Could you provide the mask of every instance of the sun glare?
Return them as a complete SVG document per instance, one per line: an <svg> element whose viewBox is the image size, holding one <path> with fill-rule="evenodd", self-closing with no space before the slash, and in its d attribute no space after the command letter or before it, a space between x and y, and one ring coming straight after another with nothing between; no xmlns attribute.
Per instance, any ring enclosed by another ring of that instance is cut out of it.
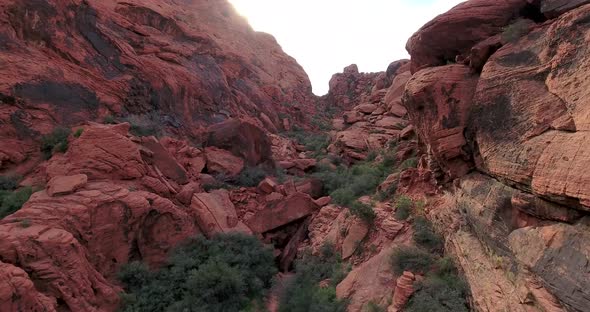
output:
<svg viewBox="0 0 590 312"><path fill-rule="evenodd" d="M435 16L444 12L463 1L459 0L371 0L364 1L351 0L230 0L239 13L248 19L253 28L258 31L263 31L274 35L285 51L296 59L304 68L310 77L315 93L320 95L327 93L329 80L334 73L341 72L346 65L356 63L361 71L370 72L385 70L388 64L395 60L409 57L405 49L405 42L416 30Z"/></svg>

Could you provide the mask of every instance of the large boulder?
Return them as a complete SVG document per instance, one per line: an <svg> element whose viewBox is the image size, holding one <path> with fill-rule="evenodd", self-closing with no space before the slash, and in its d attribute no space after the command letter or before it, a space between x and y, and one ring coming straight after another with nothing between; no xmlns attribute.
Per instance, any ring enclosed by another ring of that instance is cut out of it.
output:
<svg viewBox="0 0 590 312"><path fill-rule="evenodd" d="M247 221L247 224L252 231L256 233L264 233L308 216L320 208L309 195L301 193L294 193L283 200L276 203L271 203L262 210L258 211L252 218Z"/></svg>
<svg viewBox="0 0 590 312"><path fill-rule="evenodd" d="M226 190L216 190L210 193L199 193L193 195L191 205L191 211L204 234L208 237L221 233L233 232L252 233L238 218L234 205L230 199L229 194Z"/></svg>
<svg viewBox="0 0 590 312"><path fill-rule="evenodd" d="M205 149L206 162L207 173L220 174L226 177L235 177L243 170L244 166L244 161L240 158L235 156L228 151L213 147L209 147Z"/></svg>
<svg viewBox="0 0 590 312"><path fill-rule="evenodd" d="M466 54L477 43L502 32L507 25L516 17L518 17L521 11L530 5L528 0L472 0L461 3L449 11L436 17L421 28L408 40L406 48L411 56L411 69L413 74L424 68L443 65L449 62L455 62L457 56Z"/></svg>
<svg viewBox="0 0 590 312"><path fill-rule="evenodd" d="M466 138L464 134L473 104L473 98L478 80L476 75L471 74L469 67L461 65L451 65L447 66L424 69L415 74L407 83L403 102L408 110L410 118L416 128L418 135L426 146L428 152L449 177L459 177L468 172L471 167L471 155L468 151Z"/></svg>
<svg viewBox="0 0 590 312"><path fill-rule="evenodd" d="M230 151L236 156L244 159L247 165L251 166L255 166L259 164L272 164L272 156L271 143L265 131L254 125L248 122L236 119L232 119L227 121L212 125L208 128L206 145L216 147Z"/></svg>
<svg viewBox="0 0 590 312"><path fill-rule="evenodd" d="M50 303L58 301L60 309L75 311L113 311L118 306L121 289L117 283L112 282L122 265L133 260L141 260L155 266L163 264L170 250L177 244L187 238L199 234L192 217L187 212L170 201L157 195L141 191L129 191L127 187L105 182L90 182L72 194L52 198L44 191L35 193L22 209L0 221L0 255L4 263L17 266L28 273L37 290L46 296L47 300L31 292L26 296L12 302L13 306L24 306L38 302L46 303L48 309L56 305ZM1 284L0 293L8 291L9 284ZM34 301L25 304L25 297Z"/></svg>

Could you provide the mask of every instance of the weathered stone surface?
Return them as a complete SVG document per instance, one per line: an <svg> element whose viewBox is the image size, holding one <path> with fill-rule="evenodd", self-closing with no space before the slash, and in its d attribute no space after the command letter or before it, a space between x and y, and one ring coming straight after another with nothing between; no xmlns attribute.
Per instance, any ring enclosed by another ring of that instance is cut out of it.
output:
<svg viewBox="0 0 590 312"><path fill-rule="evenodd" d="M412 272L404 271L402 275L397 279L395 289L393 294L392 303L391 307L394 309L388 309L388 312L392 311L395 312L399 311L405 306L409 299L415 291L413 285L416 279L415 275Z"/></svg>
<svg viewBox="0 0 590 312"><path fill-rule="evenodd" d="M226 190L216 190L210 193L202 193L194 194L191 203L191 213L195 218L200 228L208 238L219 233L235 232L251 233L250 229L241 222L238 219L234 205L230 199L229 194Z"/></svg>
<svg viewBox="0 0 590 312"><path fill-rule="evenodd" d="M123 264L129 262L131 258L142 259L153 266L162 264L171 248L184 239L199 233L192 218L185 211L168 200L154 194L140 191L132 192L126 188L105 182L89 182L85 187L72 194L52 198L44 191L35 193L22 209L0 221L0 254L4 263L16 265L33 277L36 289L53 302L59 298L61 307L74 311L114 311L119 303L120 287L110 281ZM16 305L25 305L23 300Z"/></svg>
<svg viewBox="0 0 590 312"><path fill-rule="evenodd" d="M3 287L0 287L0 310L5 311L39 311L56 312L56 300L48 297L38 291L27 273L21 269L10 264L0 262L0 283Z"/></svg>
<svg viewBox="0 0 590 312"><path fill-rule="evenodd" d="M150 156L147 155L143 157L148 163L152 164L160 170L164 176L180 184L186 184L188 180L187 172L177 161L163 145L158 142L154 137L144 137L142 140L141 145L145 147L151 151ZM194 163L195 171L198 171L199 163Z"/></svg>
<svg viewBox="0 0 590 312"><path fill-rule="evenodd" d="M473 0L464 2L447 12L440 15L426 24L420 29L408 40L406 48L411 56L411 69L414 74L423 68L444 65L448 62L454 62L457 56L466 53L477 43L501 32L520 11L528 5L528 0L506 0L502 1L490 0Z"/></svg>
<svg viewBox="0 0 590 312"><path fill-rule="evenodd" d="M547 17L552 18L556 17L564 13L586 4L589 4L590 2L589 0L541 0L541 12L547 16Z"/></svg>
<svg viewBox="0 0 590 312"><path fill-rule="evenodd" d="M360 220L355 220L349 228L346 236L342 244L342 259L347 259L352 256L355 251L358 247L361 242L365 237L368 233L369 229L366 223Z"/></svg>
<svg viewBox="0 0 590 312"><path fill-rule="evenodd" d="M248 122L236 119L232 119L227 121L213 125L208 128L206 146L213 146L230 151L235 155L245 160L245 163L250 166L255 166L263 163L272 164L272 156L271 143L266 133L258 127Z"/></svg>
<svg viewBox="0 0 590 312"><path fill-rule="evenodd" d="M464 133L473 104L473 98L477 82L477 76L471 74L468 67L459 65L447 66L425 69L415 74L407 83L404 103L415 126L419 136L426 146L429 153L438 163L446 175L453 178L462 176L473 166L470 162L471 155L463 150L467 144Z"/></svg>
<svg viewBox="0 0 590 312"><path fill-rule="evenodd" d="M509 237L509 244L516 257L542 279L543 284L571 311L586 311L590 304L590 246L588 246L590 220L586 220L574 226L564 224L557 224L539 227L526 227L512 232Z"/></svg>
<svg viewBox="0 0 590 312"><path fill-rule="evenodd" d="M77 174L79 175L65 176L58 176L54 177L48 182L46 191L49 196L55 196L64 195L72 193L79 188L85 185L88 181L88 177L84 174Z"/></svg>
<svg viewBox="0 0 590 312"><path fill-rule="evenodd" d="M275 204L271 204L262 210L258 212L249 220L247 222L248 227L255 233L263 233L274 229L300 219L309 215L319 208L308 194L296 193L289 196L282 201Z"/></svg>
<svg viewBox="0 0 590 312"><path fill-rule="evenodd" d="M129 126L127 123L113 126L103 125L95 125L86 128L80 137L71 143L66 154L54 156L49 163L46 170L49 177L79 174L86 174L89 180L100 179L131 179L141 177L147 173L147 169L142 159L138 145L133 142L126 136Z"/></svg>
<svg viewBox="0 0 590 312"><path fill-rule="evenodd" d="M224 175L228 177L236 177L244 168L244 161L240 158L235 156L228 151L213 147L209 147L205 149L205 154L207 162L206 167L209 173L213 173L220 174Z"/></svg>
<svg viewBox="0 0 590 312"><path fill-rule="evenodd" d="M584 104L589 96L587 90L590 82L584 73L590 66L590 57L584 53L578 53L588 46L590 25L584 21L590 16L590 6L582 6L561 16L553 22L538 28L515 44L504 46L489 59L483 70L477 87L470 127L475 133L473 139L477 144L480 157L478 169L525 189L532 189L533 193L547 199L579 209L590 210L590 173L585 168L589 155L586 130L590 128L588 120L590 113L589 106ZM526 90L526 92L514 92L514 90Z"/></svg>
<svg viewBox="0 0 590 312"><path fill-rule="evenodd" d="M278 188L278 184L271 178L266 178L258 184L258 189L267 194L269 194L275 192Z"/></svg>

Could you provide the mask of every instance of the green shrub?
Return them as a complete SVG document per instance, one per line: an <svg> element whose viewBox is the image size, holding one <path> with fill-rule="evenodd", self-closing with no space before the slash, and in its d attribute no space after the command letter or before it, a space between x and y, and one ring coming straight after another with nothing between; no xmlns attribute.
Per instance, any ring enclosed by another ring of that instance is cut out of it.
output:
<svg viewBox="0 0 590 312"><path fill-rule="evenodd" d="M299 144L303 145L307 151L312 152L312 156L316 158L320 157L326 153L326 150L330 143L330 138L327 134L323 133L317 133L296 129L286 134L287 136L294 140Z"/></svg>
<svg viewBox="0 0 590 312"><path fill-rule="evenodd" d="M356 216L368 224L373 224L375 217L376 219L376 215L372 206L362 203L358 201L355 201L350 207L349 209L352 215Z"/></svg>
<svg viewBox="0 0 590 312"><path fill-rule="evenodd" d="M83 128L78 128L80 129L77 129L73 135L74 137L79 138L82 134L84 130Z"/></svg>
<svg viewBox="0 0 590 312"><path fill-rule="evenodd" d="M111 115L108 115L104 117L103 122L105 124L115 124L117 123L115 117Z"/></svg>
<svg viewBox="0 0 590 312"><path fill-rule="evenodd" d="M169 258L168 264L157 271L150 271L145 265L136 262L125 265L119 273L119 278L125 286L126 293L121 296L123 301L122 311L210 311L214 312L233 311L244 311L257 302L261 302L270 285L272 278L276 272L272 251L265 247L255 237L236 233L230 234L219 234L208 240L202 237L194 238L173 252Z"/></svg>
<svg viewBox="0 0 590 312"><path fill-rule="evenodd" d="M435 261L434 256L418 248L414 247L402 247L395 250L392 254L391 258L391 262L393 270L396 275L401 275L405 271L410 271L414 273L427 273L431 268Z"/></svg>
<svg viewBox="0 0 590 312"><path fill-rule="evenodd" d="M339 300L336 296L336 286L345 276L345 268L341 261L339 254L335 253L333 245L325 244L321 250L320 255L315 256L307 252L295 263L296 274L286 286L284 291L281 295L279 309L280 312L306 312L310 311L319 312L345 312L348 304L347 300ZM319 287L319 282L330 279L330 284L324 288Z"/></svg>
<svg viewBox="0 0 590 312"><path fill-rule="evenodd" d="M0 176L0 191L4 190L8 190L10 191L15 189L18 187L19 179L18 177L10 176Z"/></svg>
<svg viewBox="0 0 590 312"><path fill-rule="evenodd" d="M412 199L406 196L402 196L397 199L396 205L395 218L398 220L405 220L410 216L413 205Z"/></svg>
<svg viewBox="0 0 590 312"><path fill-rule="evenodd" d="M68 138L71 132L71 130L67 128L61 128L59 127L54 129L52 133L46 135L41 138L41 151L45 159L49 159L53 155L56 153L65 153L68 148Z"/></svg>
<svg viewBox="0 0 590 312"><path fill-rule="evenodd" d="M404 161L402 163L399 167L400 171L402 171L411 168L417 168L418 164L418 160L416 157L412 157L412 158L407 159Z"/></svg>
<svg viewBox="0 0 590 312"><path fill-rule="evenodd" d="M24 219L20 220L20 226L23 228L27 228L31 226L31 220L29 219Z"/></svg>
<svg viewBox="0 0 590 312"><path fill-rule="evenodd" d="M377 304L372 301L369 301L369 302L365 307L364 311L367 312L384 312L388 311L383 307Z"/></svg>
<svg viewBox="0 0 590 312"><path fill-rule="evenodd" d="M239 186L250 187L254 187L258 185L262 180L264 180L267 175L265 171L261 167L245 167L240 173L236 179L235 184Z"/></svg>
<svg viewBox="0 0 590 312"><path fill-rule="evenodd" d="M432 225L428 220L423 217L417 217L414 221L414 240L418 245L423 247L431 251L435 252L439 252L443 250L443 241L441 237L434 232Z"/></svg>
<svg viewBox="0 0 590 312"><path fill-rule="evenodd" d="M436 276L429 276L417 286L418 290L410 299L404 311L411 312L435 311L440 312L465 312L469 311L466 299L467 294L465 288L457 285L461 284L459 279L456 275L451 278L444 279Z"/></svg>
<svg viewBox="0 0 590 312"><path fill-rule="evenodd" d="M33 192L31 187L25 187L15 191L0 190L0 218L1 219L19 210L29 199Z"/></svg>

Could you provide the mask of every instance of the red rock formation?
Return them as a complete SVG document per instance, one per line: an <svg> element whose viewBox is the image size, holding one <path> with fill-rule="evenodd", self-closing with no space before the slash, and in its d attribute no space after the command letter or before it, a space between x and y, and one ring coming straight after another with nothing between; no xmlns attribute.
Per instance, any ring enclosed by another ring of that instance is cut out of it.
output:
<svg viewBox="0 0 590 312"><path fill-rule="evenodd" d="M410 298L414 292L414 288L413 285L416 279L415 275L411 272L406 271L397 279L395 289L392 300L393 301L392 305L393 309L389 309L388 312L396 312L403 308Z"/></svg>
<svg viewBox="0 0 590 312"><path fill-rule="evenodd" d="M507 26L524 9L530 4L528 0L471 0L460 4L451 10L437 17L425 25L408 40L406 47L411 56L411 69L414 74L422 68L445 65L449 62L456 62L457 56L466 55L473 46L486 39L503 31L503 27Z"/></svg>
<svg viewBox="0 0 590 312"><path fill-rule="evenodd" d="M0 80L1 160L2 168L19 163L36 154L35 142L41 134L47 134L55 125L72 126L87 120L101 120L108 115L125 117L133 113L138 121L151 123L174 134L198 135L205 125L222 121L230 117L244 117L270 130L282 127L278 114L287 113L296 122L315 110L309 79L294 59L285 54L272 36L254 31L227 1L159 1L135 0L123 2L112 0L102 1L58 0L26 1L4 0L0 2L0 57L3 74Z"/></svg>
<svg viewBox="0 0 590 312"><path fill-rule="evenodd" d="M467 142L464 135L468 119L473 103L473 98L477 82L477 76L471 74L468 67L460 65L447 66L425 69L413 75L407 84L403 102L409 112L409 116L416 128L421 141L426 145L428 155L436 160L441 166L442 171L449 177L453 178L462 176L470 170L473 165L470 160L471 156L467 151Z"/></svg>
<svg viewBox="0 0 590 312"><path fill-rule="evenodd" d="M305 217L313 213L319 208L315 203L312 198L305 194L301 193L295 193L276 204L272 204L259 211L250 219L246 222L249 228L256 233L263 233L274 229Z"/></svg>
<svg viewBox="0 0 590 312"><path fill-rule="evenodd" d="M2 286L0 289L0 310L5 311L41 311L56 312L56 301L49 298L36 290L34 285L26 272L21 269L10 264L0 262L0 281Z"/></svg>

